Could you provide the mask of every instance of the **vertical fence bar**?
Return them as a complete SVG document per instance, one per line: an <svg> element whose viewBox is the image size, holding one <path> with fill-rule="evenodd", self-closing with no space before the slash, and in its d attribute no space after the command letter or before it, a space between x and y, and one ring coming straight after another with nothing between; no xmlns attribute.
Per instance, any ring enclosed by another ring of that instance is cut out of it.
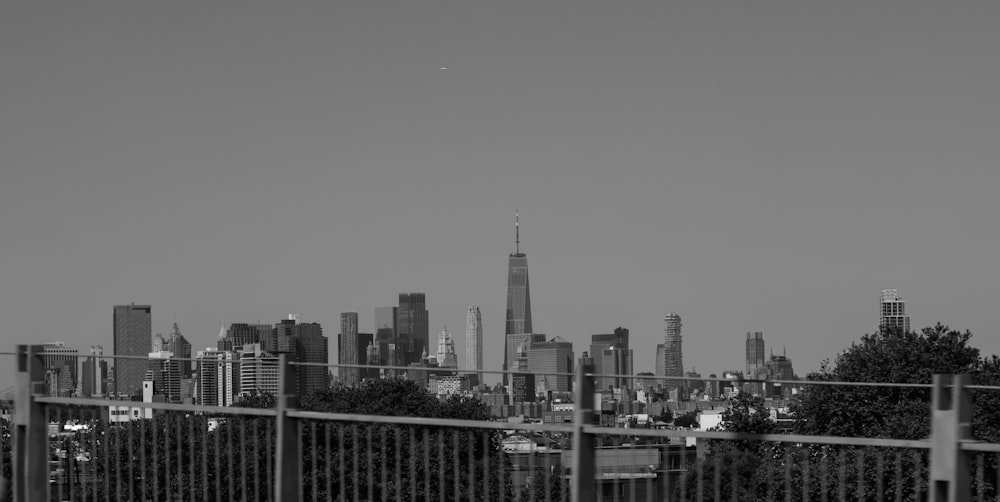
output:
<svg viewBox="0 0 1000 502"><path fill-rule="evenodd" d="M279 354L279 393L276 412L277 438L275 454L276 469L275 476L275 499L281 502L291 502L300 501L299 483L302 478L301 447L299 440L296 420L288 416L288 411L298 406L296 391L296 379L295 368L290 365L286 354Z"/></svg>
<svg viewBox="0 0 1000 502"><path fill-rule="evenodd" d="M576 389L574 416L573 445L574 452L572 470L572 487L571 492L573 502L595 502L597 498L595 487L595 440L594 436L584 431L584 427L594 423L594 386L593 377L586 375L593 372L593 365L578 364L575 381Z"/></svg>
<svg viewBox="0 0 1000 502"><path fill-rule="evenodd" d="M44 362L41 357L42 345L17 345L18 384L16 389L14 441L12 457L14 500L20 502L48 500L49 494L47 448L39 448L38 445L47 444L46 423L46 410L44 405L35 401L35 395L43 393L45 376L44 371Z"/></svg>
<svg viewBox="0 0 1000 502"><path fill-rule="evenodd" d="M971 420L969 395L964 388L970 381L969 375L943 375L937 374L933 376L932 413L932 424L929 486L930 502L943 502L964 501L970 499L969 482L970 467L969 454L961 449L960 442L971 438Z"/></svg>

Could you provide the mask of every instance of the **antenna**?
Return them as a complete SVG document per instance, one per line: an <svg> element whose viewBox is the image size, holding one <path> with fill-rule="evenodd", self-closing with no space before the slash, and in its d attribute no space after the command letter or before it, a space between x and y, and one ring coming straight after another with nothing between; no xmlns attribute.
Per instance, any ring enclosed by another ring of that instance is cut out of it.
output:
<svg viewBox="0 0 1000 502"><path fill-rule="evenodd" d="M515 211L515 223L516 245L516 249L515 254L520 255L519 248L519 213L517 209Z"/></svg>

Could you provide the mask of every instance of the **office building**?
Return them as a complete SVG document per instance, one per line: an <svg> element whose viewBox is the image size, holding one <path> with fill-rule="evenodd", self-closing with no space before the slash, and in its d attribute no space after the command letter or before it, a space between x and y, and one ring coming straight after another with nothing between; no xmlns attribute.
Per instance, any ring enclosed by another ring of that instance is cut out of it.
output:
<svg viewBox="0 0 1000 502"><path fill-rule="evenodd" d="M512 357L516 353L516 349L509 346L512 340L509 335L529 334L533 332L530 302L530 294L528 268L526 255L520 251L519 228L519 220L517 212L515 218L515 252L509 255L506 317L505 332L506 338L504 366L504 384L508 381L507 374L513 363ZM514 339L515 344L518 339Z"/></svg>
<svg viewBox="0 0 1000 502"><path fill-rule="evenodd" d="M222 351L234 351L246 345L270 343L272 336L274 326L269 324L258 324L232 323L227 331L224 322L217 338L217 350Z"/></svg>
<svg viewBox="0 0 1000 502"><path fill-rule="evenodd" d="M208 348L197 353L198 367L196 389L196 397L198 404L209 406L232 406L239 394L240 374L239 353L232 351L222 351L212 348Z"/></svg>
<svg viewBox="0 0 1000 502"><path fill-rule="evenodd" d="M880 331L891 330L900 330L904 332L910 332L910 318L905 309L905 302L899 295L897 289L885 289L881 292L880 315L879 325Z"/></svg>
<svg viewBox="0 0 1000 502"><path fill-rule="evenodd" d="M78 380L79 350L68 346L62 341L43 344L42 355L46 372L46 393L51 396L69 397L76 393Z"/></svg>
<svg viewBox="0 0 1000 502"><path fill-rule="evenodd" d="M471 372L475 372L476 376L476 382L482 382L481 372L484 368L483 355L483 327L480 309L478 306L469 306L467 311L466 328L466 354L465 369Z"/></svg>
<svg viewBox="0 0 1000 502"><path fill-rule="evenodd" d="M279 356L266 353L259 343L250 345L245 345L240 353L240 396L250 396L260 394L266 394L279 395Z"/></svg>
<svg viewBox="0 0 1000 502"><path fill-rule="evenodd" d="M103 347L100 345L90 347L90 355L83 361L82 384L82 392L83 397L104 397L107 393L107 389L108 367L107 362L103 358Z"/></svg>
<svg viewBox="0 0 1000 502"><path fill-rule="evenodd" d="M358 325L358 312L345 312L340 314L340 332L338 338L338 364L351 365L364 364L367 356L366 345L362 345L359 338ZM356 386L360 383L360 368L344 367L338 367L338 374L343 385Z"/></svg>
<svg viewBox="0 0 1000 502"><path fill-rule="evenodd" d="M574 372L573 362L575 357L572 344L561 337L557 336L548 341L534 344L526 353L527 359L528 371L534 375L534 382L536 386L536 392L571 392L573 379L569 374Z"/></svg>
<svg viewBox="0 0 1000 502"><path fill-rule="evenodd" d="M182 334L179 329L178 325L175 321L170 332L165 339L162 350L172 352L177 359L179 364L182 378L185 379L191 378L193 370L192 353L192 346Z"/></svg>
<svg viewBox="0 0 1000 502"><path fill-rule="evenodd" d="M682 353L682 341L681 330L682 326L681 317L675 313L670 313L663 318L666 324L665 330L664 347L664 377L684 377L684 372ZM667 383L668 391L672 388L683 387L683 380L669 380L668 378ZM680 392L681 396L685 393Z"/></svg>
<svg viewBox="0 0 1000 502"><path fill-rule="evenodd" d="M759 369L763 368L765 361L765 347L762 332L758 331L753 333L747 332L746 337L746 373L748 376L755 375Z"/></svg>
<svg viewBox="0 0 1000 502"><path fill-rule="evenodd" d="M436 360L438 367L456 369L458 368L457 357L455 350L454 342L445 325L443 331L439 334L436 355Z"/></svg>
<svg viewBox="0 0 1000 502"><path fill-rule="evenodd" d="M589 354L594 358L594 374L599 375L613 375L618 374L631 375L633 370L632 361L633 357L629 339L629 330L618 326L612 333L602 334L592 334ZM619 388L627 386L626 379L620 377L598 376L595 380L598 389L603 390L610 388ZM605 354L610 348L611 352Z"/></svg>
<svg viewBox="0 0 1000 502"><path fill-rule="evenodd" d="M656 345L655 366L655 374L657 378L657 382L661 383L665 380L661 377L665 377L665 345L661 343Z"/></svg>
<svg viewBox="0 0 1000 502"><path fill-rule="evenodd" d="M141 396L143 391L143 383L148 367L148 355L152 350L151 311L151 305L142 305L130 304L114 306L113 356L116 356L114 373L115 379L114 392L120 395L135 396ZM122 356L129 358L118 358Z"/></svg>
<svg viewBox="0 0 1000 502"><path fill-rule="evenodd" d="M148 353L149 361L147 372L144 380L153 382L153 395L164 396L165 403L181 403L181 371L179 361L175 359L173 353L166 351Z"/></svg>
<svg viewBox="0 0 1000 502"><path fill-rule="evenodd" d="M409 346L405 358L407 364L418 361L421 355L425 350L429 350L429 318L426 306L426 293L399 293L398 300L396 329L397 338L407 340Z"/></svg>

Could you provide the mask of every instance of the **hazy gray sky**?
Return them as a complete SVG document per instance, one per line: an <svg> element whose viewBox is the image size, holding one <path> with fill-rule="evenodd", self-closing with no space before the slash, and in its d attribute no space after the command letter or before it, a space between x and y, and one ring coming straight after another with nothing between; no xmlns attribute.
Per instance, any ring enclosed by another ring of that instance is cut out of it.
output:
<svg viewBox="0 0 1000 502"><path fill-rule="evenodd" d="M222 322L276 322L290 312L323 324L334 350L341 311L359 311L361 330L372 331L374 306L394 305L399 291L426 291L433 335L447 323L464 365L464 323L467 304L483 309L487 369L500 369L507 256L513 249L513 214L521 210L522 248L528 255L535 330L574 341L579 356L591 334L629 327L639 369L652 371L655 343L662 343L665 313L683 316L684 364L706 374L743 366L745 332L763 330L768 350L786 348L801 376L876 326L881 288L900 288L916 328L938 322L975 332L973 343L987 353L1000 353L995 321L1000 285L997 263L1000 174L1000 3L917 1L574 2L327 2L320 5L181 3L5 3L0 9L0 317L4 352L21 343L63 340L80 348L112 344L112 306L130 302L152 304L153 332L167 332L175 319L195 347L211 346ZM12 385L10 370L0 372L0 388Z"/></svg>

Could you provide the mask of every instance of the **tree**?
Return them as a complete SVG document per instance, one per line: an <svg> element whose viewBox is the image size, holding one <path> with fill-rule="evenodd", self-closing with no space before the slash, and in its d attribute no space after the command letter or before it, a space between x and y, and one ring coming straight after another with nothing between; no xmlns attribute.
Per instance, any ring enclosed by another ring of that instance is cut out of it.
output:
<svg viewBox="0 0 1000 502"><path fill-rule="evenodd" d="M694 427L698 427L699 424L698 419L698 410L693 410L674 417L674 425L677 427L683 427L687 428Z"/></svg>

